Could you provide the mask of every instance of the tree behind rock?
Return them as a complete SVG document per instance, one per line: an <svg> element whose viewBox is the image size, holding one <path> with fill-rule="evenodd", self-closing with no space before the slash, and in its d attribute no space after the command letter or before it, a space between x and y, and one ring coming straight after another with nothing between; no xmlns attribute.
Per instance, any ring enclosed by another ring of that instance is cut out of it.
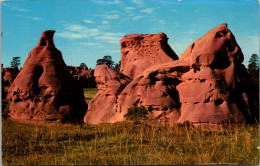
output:
<svg viewBox="0 0 260 166"><path fill-rule="evenodd" d="M20 62L20 57L13 57L12 61L10 62L11 68L16 69L14 70L19 70L19 67L21 63Z"/></svg>

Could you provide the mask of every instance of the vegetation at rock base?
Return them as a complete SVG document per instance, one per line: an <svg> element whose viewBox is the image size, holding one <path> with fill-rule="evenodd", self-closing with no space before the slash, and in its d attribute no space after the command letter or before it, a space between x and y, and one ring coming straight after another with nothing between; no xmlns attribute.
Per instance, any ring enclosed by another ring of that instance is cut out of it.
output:
<svg viewBox="0 0 260 166"><path fill-rule="evenodd" d="M163 126L155 126L144 124L136 124L128 121L112 124L86 125L54 124L42 125L22 124L8 120L3 120L2 125L2 157L3 165L97 165L101 165L143 164L149 165L158 164L182 164L186 165L193 164L235 164L244 165L259 164L259 150L257 149L259 134L259 126L255 125L233 125L216 129L202 129L199 127L187 127L187 125Z"/></svg>
<svg viewBox="0 0 260 166"><path fill-rule="evenodd" d="M147 118L148 113L147 109L143 106L137 107L139 106L134 106L129 108L127 113L123 116L127 119L125 120L131 120L135 122L135 123L144 122Z"/></svg>

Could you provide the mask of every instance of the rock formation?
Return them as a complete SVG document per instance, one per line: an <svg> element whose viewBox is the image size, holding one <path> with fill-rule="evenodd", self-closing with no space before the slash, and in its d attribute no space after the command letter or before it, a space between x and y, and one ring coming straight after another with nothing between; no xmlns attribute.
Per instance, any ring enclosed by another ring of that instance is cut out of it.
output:
<svg viewBox="0 0 260 166"><path fill-rule="evenodd" d="M10 111L9 115L11 119L24 122L83 122L83 118L87 108L84 98L83 91L69 72L66 65L63 60L61 52L56 48L53 42L53 36L56 31L50 30L43 32L43 33L36 47L32 49L27 58L22 69L14 81L8 92L8 97L10 101Z"/></svg>
<svg viewBox="0 0 260 166"><path fill-rule="evenodd" d="M126 76L124 74L120 73L113 69L108 67L107 65L97 65L95 69L94 77L95 75L98 91L98 92L95 97L91 100L89 104L89 108L87 114L85 115L84 122L87 123L98 123L107 122L111 123L124 120L123 116L124 115L119 112L117 112L117 100L118 96L125 87L130 81L130 79Z"/></svg>
<svg viewBox="0 0 260 166"><path fill-rule="evenodd" d="M2 68L2 86L10 86L13 82L19 72L19 70L16 70L12 68Z"/></svg>
<svg viewBox="0 0 260 166"><path fill-rule="evenodd" d="M148 68L154 65L159 64L170 62L178 59L178 57L168 44L168 42L167 44L168 39L165 33L160 33L158 34L134 34L126 35L120 40L121 46L121 65L120 72L133 79L135 78L141 73Z"/></svg>
<svg viewBox="0 0 260 166"><path fill-rule="evenodd" d="M68 68L70 72L73 76L74 78L78 80L82 88L96 88L96 84L94 74L94 70L88 70L87 67L78 67L68 66Z"/></svg>
<svg viewBox="0 0 260 166"><path fill-rule="evenodd" d="M205 36L197 40L185 50L184 54L180 56L179 60L173 61L172 59L167 61L168 63L162 63L166 61L159 61L162 55L164 60L167 54L156 54L154 50L156 46L145 49L142 35L128 35L121 40L121 49L122 59L121 72L133 79L128 85L121 86L125 88L117 92L117 99L113 99L113 104L106 108L103 112L114 119L112 122L123 120L123 115L127 113L127 109L135 105L140 106L145 106L149 112L149 118L159 121L163 119L172 124L187 121L195 123L224 124L222 123L256 123L258 120L258 93L251 89L251 86L246 69L242 64L243 58L243 54L234 37L230 30L227 28L227 24L223 24L208 32ZM102 107L97 101L96 96L90 103L96 107L90 107L86 115L89 119L88 123L100 123L88 112L98 112L94 115L100 115L98 110ZM106 93L107 79L101 82L103 87L102 92L98 92L98 95L106 96L111 94ZM160 41L162 33L148 43L157 43L153 41ZM156 58L158 63L152 63L151 56ZM132 40L131 36L135 37L140 36L140 40ZM142 67L149 62L148 69ZM110 122L112 121L104 119L102 122ZM117 81L119 78L110 80ZM154 37L156 35L146 35ZM134 53L130 52L135 49ZM150 55L148 59L146 55Z"/></svg>
<svg viewBox="0 0 260 166"><path fill-rule="evenodd" d="M252 94L249 89L251 88L245 80L249 77L243 64L243 54L234 37L230 30L227 28L227 24L223 24L208 32L205 36L197 40L185 50L184 54L180 56L180 60L185 60L193 68L182 76L183 82L176 87L179 92L180 100L182 104L180 122L187 120L194 122L207 122L212 123L235 122L237 123L242 122L252 123L256 121L258 117L254 109L249 108L252 103L248 103L248 96L251 99Z"/></svg>

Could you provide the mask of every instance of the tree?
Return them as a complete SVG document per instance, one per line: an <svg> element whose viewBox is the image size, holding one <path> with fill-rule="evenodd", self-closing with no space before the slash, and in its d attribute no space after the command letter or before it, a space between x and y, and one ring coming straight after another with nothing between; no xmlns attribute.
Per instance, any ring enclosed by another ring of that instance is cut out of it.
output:
<svg viewBox="0 0 260 166"><path fill-rule="evenodd" d="M104 56L102 59L98 59L97 61L97 65L108 65L110 67L114 67L114 61L112 61L112 57L109 55Z"/></svg>
<svg viewBox="0 0 260 166"><path fill-rule="evenodd" d="M12 61L10 62L11 68L16 69L14 70L19 70L19 67L21 63L20 62L20 57L13 57Z"/></svg>
<svg viewBox="0 0 260 166"><path fill-rule="evenodd" d="M248 68L249 75L252 77L258 77L259 71L259 58L256 54L252 54L252 55L249 61Z"/></svg>
<svg viewBox="0 0 260 166"><path fill-rule="evenodd" d="M255 87L259 87L259 58L256 54L252 54L252 55L249 61L248 67L248 71L250 79Z"/></svg>
<svg viewBox="0 0 260 166"><path fill-rule="evenodd" d="M120 71L121 63L121 59L119 62L115 64L115 70Z"/></svg>
<svg viewBox="0 0 260 166"><path fill-rule="evenodd" d="M85 63L81 63L80 66L81 68L86 67L87 68L86 64Z"/></svg>

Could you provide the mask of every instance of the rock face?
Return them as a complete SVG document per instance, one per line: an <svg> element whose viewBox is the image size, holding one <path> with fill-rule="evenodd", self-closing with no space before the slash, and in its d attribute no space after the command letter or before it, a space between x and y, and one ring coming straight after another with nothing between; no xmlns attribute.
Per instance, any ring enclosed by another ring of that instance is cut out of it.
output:
<svg viewBox="0 0 260 166"><path fill-rule="evenodd" d="M192 69L188 72L182 75L183 82L176 87L179 92L180 100L182 104L180 122L187 120L194 122L205 122L214 123L233 122L237 123L241 122L252 123L256 121L258 116L256 110L249 107L253 105L251 87L247 81L248 79L249 81L245 66L241 64L243 60L243 54L234 37L230 30L227 28L227 24L223 24L208 32L205 36L197 40L190 46L185 51L183 55L179 59L188 62Z"/></svg>
<svg viewBox="0 0 260 166"><path fill-rule="evenodd" d="M133 63L133 58L128 58L128 54L134 57L134 54L126 53L126 50L132 50L134 44L134 48L143 48L142 40L133 44L132 42L125 42L131 44L123 44L126 37L121 40L122 65L121 71L133 79L125 82L123 86L119 83L113 83L112 87L110 82L121 82L119 77L110 77L106 80L104 76L109 74L100 74L96 76L96 80L100 80L100 76L103 77L102 81L97 81L98 87L103 86L102 91L99 90L98 94L90 103L89 111L86 115L89 123L100 123L96 116L101 116L100 110L110 118L104 118L101 122L114 122L124 120L123 116L129 108L135 105L140 106L145 106L148 110L150 119L162 122L166 121L172 124L187 121L194 123L223 124L226 123L256 123L258 120L258 92L254 92L250 83L246 69L242 64L243 58L243 54L234 37L230 30L227 28L227 24L223 24L208 32L205 36L197 40L185 50L184 54L180 56L180 59L175 61L172 60L165 63L150 64L148 69L139 70L144 66L142 58L146 61L147 57L143 55L153 55L156 59L160 59L159 55L151 53L150 48L144 49L139 54ZM113 96L113 103L104 98L98 101L98 96ZM106 101L109 106L104 109L100 101ZM104 67L99 69L98 73L106 72L108 69ZM134 71L134 68L130 66L135 62L138 70ZM111 95L111 89L116 90L116 95ZM135 75L130 74L130 70L126 70L129 66ZM150 40L149 43L156 43ZM158 41L158 39L153 40Z"/></svg>
<svg viewBox="0 0 260 166"><path fill-rule="evenodd" d="M68 68L70 72L73 76L74 78L78 80L82 88L96 88L96 84L94 74L94 70L89 70L85 67L78 67L68 66Z"/></svg>
<svg viewBox="0 0 260 166"><path fill-rule="evenodd" d="M120 73L113 69L108 67L107 65L97 65L95 69L95 71L94 75L96 79L97 84L98 92L95 97L91 100L89 104L89 108L87 114L85 115L84 122L87 123L92 123L96 124L98 123L107 122L111 123L124 120L123 119L123 114L119 112L117 112L117 100L118 96L124 88L130 81L130 78L121 73Z"/></svg>
<svg viewBox="0 0 260 166"><path fill-rule="evenodd" d="M10 110L9 117L17 121L28 122L83 122L84 115L87 109L87 105L84 99L83 91L67 69L67 67L63 60L61 52L56 48L53 42L53 36L55 31L50 30L43 32L40 40L35 48L31 50L27 59L26 60L22 69L9 89L8 93L8 97L10 101Z"/></svg>
<svg viewBox="0 0 260 166"><path fill-rule="evenodd" d="M12 68L2 68L2 86L10 86L13 82L19 72L19 70L16 70Z"/></svg>
<svg viewBox="0 0 260 166"><path fill-rule="evenodd" d="M120 40L121 46L121 65L120 72L133 79L135 78L141 73L148 68L154 65L158 64L167 63L178 59L178 57L168 44L168 42L167 44L168 39L165 33L160 33L158 34L134 34L126 35Z"/></svg>

